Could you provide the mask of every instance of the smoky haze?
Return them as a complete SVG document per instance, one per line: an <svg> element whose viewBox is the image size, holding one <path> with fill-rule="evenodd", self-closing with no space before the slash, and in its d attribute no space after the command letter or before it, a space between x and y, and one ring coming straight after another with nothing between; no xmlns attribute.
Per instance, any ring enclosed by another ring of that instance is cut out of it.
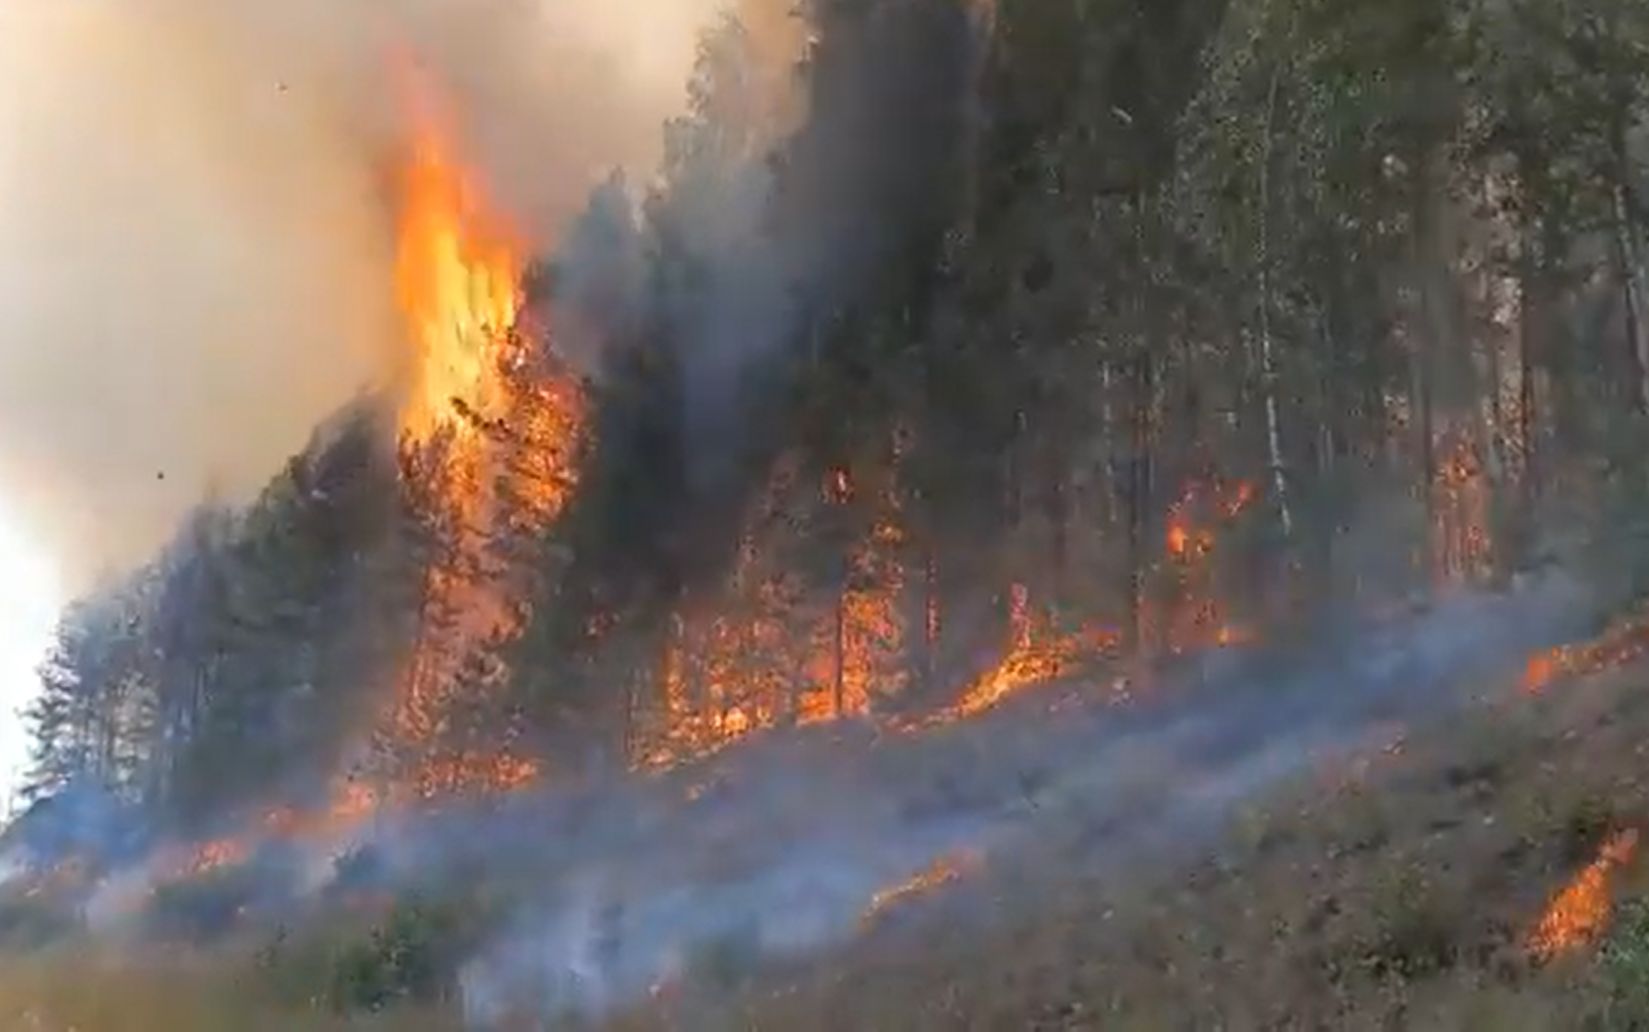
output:
<svg viewBox="0 0 1649 1032"><path fill-rule="evenodd" d="M274 4L244 0L13 0L0 11L0 490L30 536L59 556L70 587L83 588L94 573L144 560L190 507L208 495L236 501L254 492L329 411L391 374L402 353L392 290L393 200L389 192L399 121L389 54L409 53L448 96L459 123L465 155L524 237L543 250L596 182L619 166L645 179L656 162L661 123L681 109L699 30L717 12L717 0L660 0L611 6L559 0L402 0L391 5L304 0Z"/></svg>

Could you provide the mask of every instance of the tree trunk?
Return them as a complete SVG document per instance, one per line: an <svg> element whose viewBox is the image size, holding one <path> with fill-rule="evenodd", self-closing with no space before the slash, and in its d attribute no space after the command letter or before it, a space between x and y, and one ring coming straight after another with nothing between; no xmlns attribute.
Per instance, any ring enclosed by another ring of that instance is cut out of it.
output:
<svg viewBox="0 0 1649 1032"><path fill-rule="evenodd" d="M1135 652L1142 655L1149 648L1146 588L1146 571L1149 561L1149 534L1152 472L1151 467L1151 406L1154 389L1154 368L1151 350L1147 341L1136 358L1132 454L1130 468L1128 512L1130 628Z"/></svg>
<svg viewBox="0 0 1649 1032"><path fill-rule="evenodd" d="M936 664L941 624L939 589L939 572L937 558L931 546L925 552L923 567L923 589L922 610L923 628L919 675L921 679L921 690L924 694L932 690L936 675Z"/></svg>
<svg viewBox="0 0 1649 1032"><path fill-rule="evenodd" d="M1649 414L1649 324L1646 319L1641 252L1634 220L1634 207L1629 187L1623 183L1616 183L1613 194L1616 246L1623 287L1629 354L1635 375L1634 398L1638 410Z"/></svg>
<svg viewBox="0 0 1649 1032"><path fill-rule="evenodd" d="M1536 416L1535 357L1539 348L1546 308L1546 290L1544 276L1544 258L1540 238L1526 225L1522 245L1519 304L1519 396L1517 431L1522 462L1522 500L1525 518L1529 518L1534 500L1539 494L1536 436L1538 422Z"/></svg>
<svg viewBox="0 0 1649 1032"><path fill-rule="evenodd" d="M1274 126L1281 74L1281 65L1273 70L1268 93L1258 191L1259 229L1256 255L1259 281L1259 320L1262 382L1269 463L1280 524L1286 541L1293 538L1293 517L1289 501L1288 482L1281 442L1279 408L1277 395L1278 377L1271 320L1272 300L1270 261L1270 168L1274 152Z"/></svg>
<svg viewBox="0 0 1649 1032"><path fill-rule="evenodd" d="M1413 285L1420 309L1414 321L1415 334L1411 370L1411 402L1417 430L1422 494L1424 505L1427 575L1435 578L1448 558L1437 549L1446 543L1438 538L1437 477L1435 419L1435 383L1438 352L1443 345L1444 320L1441 314L1438 279L1432 184L1434 154L1423 145L1413 154L1414 182L1411 200Z"/></svg>

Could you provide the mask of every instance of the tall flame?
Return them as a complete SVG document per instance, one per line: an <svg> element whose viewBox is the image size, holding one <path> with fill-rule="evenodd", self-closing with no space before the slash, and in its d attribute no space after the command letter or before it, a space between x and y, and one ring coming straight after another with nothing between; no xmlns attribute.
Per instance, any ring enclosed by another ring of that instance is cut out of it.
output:
<svg viewBox="0 0 1649 1032"><path fill-rule="evenodd" d="M451 139L420 81L411 79L414 118L403 169L395 284L412 351L399 420L405 475L415 488L416 505L441 536L441 551L425 574L423 621L402 679L390 730L401 743L424 753L423 768L411 774L411 793L426 798L477 789L508 790L531 782L539 773L535 762L506 752L456 750L439 739L467 673L472 691L496 688L508 673L487 650L517 635L526 617L522 577L496 558L495 540L501 533L534 533L556 520L578 486L577 460L584 428L584 398L577 379L544 356L535 363L527 333L521 333L523 261L517 239L489 206L475 176L456 159Z"/></svg>
<svg viewBox="0 0 1649 1032"><path fill-rule="evenodd" d="M522 265L509 235L487 209L478 190L455 161L447 137L429 118L416 127L403 173L396 279L398 298L415 349L408 394L401 411L401 430L408 439L424 444L444 428L465 426L464 411L487 412L499 403L496 370L520 310L519 287Z"/></svg>

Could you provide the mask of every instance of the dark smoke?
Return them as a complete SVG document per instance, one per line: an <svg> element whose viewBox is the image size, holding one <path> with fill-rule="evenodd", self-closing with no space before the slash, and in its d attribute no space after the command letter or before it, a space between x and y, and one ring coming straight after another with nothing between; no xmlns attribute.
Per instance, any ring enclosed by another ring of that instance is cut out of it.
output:
<svg viewBox="0 0 1649 1032"><path fill-rule="evenodd" d="M690 90L690 112L667 127L660 183L648 198L639 224L623 211L617 182L597 194L559 257L556 280L563 319L571 317L572 350L586 352L592 322L597 338L625 340L647 333L668 341L682 378L686 447L695 481L714 488L751 446L753 413L743 400L751 383L781 378L870 304L897 295L931 266L938 238L952 219L981 28L963 6L949 0L875 4L815 3L806 12L812 40L793 67L791 51L731 17L705 37ZM655 264L650 283L638 281L638 257L650 245ZM799 127L789 125L792 103L806 106Z"/></svg>

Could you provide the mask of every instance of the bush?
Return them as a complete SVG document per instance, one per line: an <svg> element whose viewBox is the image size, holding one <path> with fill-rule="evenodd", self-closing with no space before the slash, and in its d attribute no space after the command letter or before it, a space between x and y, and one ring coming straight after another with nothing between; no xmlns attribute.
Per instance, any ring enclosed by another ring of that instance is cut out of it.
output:
<svg viewBox="0 0 1649 1032"><path fill-rule="evenodd" d="M378 1010L400 999L430 1000L441 995L441 958L451 929L441 913L416 904L395 907L383 925L373 929L365 940L345 945L333 961L328 996L337 1010Z"/></svg>
<svg viewBox="0 0 1649 1032"><path fill-rule="evenodd" d="M1621 906L1613 931L1600 952L1600 966L1607 989L1610 1023L1616 1027L1644 1028L1649 1025L1649 900L1639 899Z"/></svg>

